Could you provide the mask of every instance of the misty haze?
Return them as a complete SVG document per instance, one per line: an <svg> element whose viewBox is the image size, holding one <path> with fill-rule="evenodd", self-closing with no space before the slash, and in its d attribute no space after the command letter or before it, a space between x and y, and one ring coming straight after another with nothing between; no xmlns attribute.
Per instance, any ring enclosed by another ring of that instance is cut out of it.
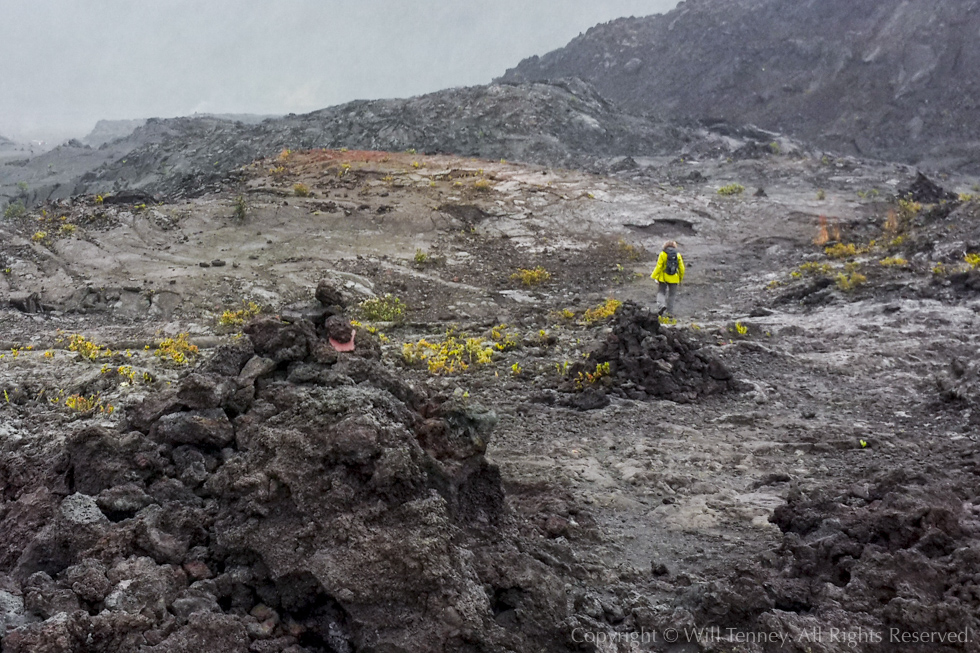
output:
<svg viewBox="0 0 980 653"><path fill-rule="evenodd" d="M639 0L466 3L185 1L0 2L0 213L0 651L8 653L203 653L531 652L955 653L980 650L980 450L980 114L980 13L972 0Z"/></svg>

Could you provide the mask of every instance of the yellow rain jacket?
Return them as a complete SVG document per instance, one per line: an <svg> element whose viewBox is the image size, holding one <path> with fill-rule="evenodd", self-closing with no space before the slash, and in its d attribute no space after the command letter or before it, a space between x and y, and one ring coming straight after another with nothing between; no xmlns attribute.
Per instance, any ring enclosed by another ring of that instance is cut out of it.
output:
<svg viewBox="0 0 980 653"><path fill-rule="evenodd" d="M659 282L676 283L682 283L685 272L685 268L682 256L678 252L677 257L678 261L678 273L673 275L666 274L666 267L668 255L666 251L661 251L655 268L650 277Z"/></svg>

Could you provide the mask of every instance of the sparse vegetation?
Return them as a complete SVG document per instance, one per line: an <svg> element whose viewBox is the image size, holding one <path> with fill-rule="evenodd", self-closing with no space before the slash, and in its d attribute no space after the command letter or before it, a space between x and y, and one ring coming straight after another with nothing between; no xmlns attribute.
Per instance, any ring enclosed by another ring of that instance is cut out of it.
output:
<svg viewBox="0 0 980 653"><path fill-rule="evenodd" d="M724 196L737 196L745 192L745 187L743 185L736 183L732 183L718 189L717 194Z"/></svg>
<svg viewBox="0 0 980 653"><path fill-rule="evenodd" d="M359 305L360 311L364 319L371 321L396 322L403 318L405 310L405 306L401 299L390 294L385 294L384 296L372 298L362 301Z"/></svg>
<svg viewBox="0 0 980 653"><path fill-rule="evenodd" d="M612 317L618 308L622 305L622 301L612 298L608 298L604 303L592 308L587 309L583 315L583 319L587 324L591 324L600 321L606 320Z"/></svg>
<svg viewBox="0 0 980 653"><path fill-rule="evenodd" d="M906 259L899 257L887 257L880 260L879 264L886 267L900 267L905 266L909 263Z"/></svg>
<svg viewBox="0 0 980 653"><path fill-rule="evenodd" d="M581 389L587 384L595 384L605 377L610 376L611 372L611 367L609 362L597 364L593 372L579 372L576 381L576 388Z"/></svg>
<svg viewBox="0 0 980 653"><path fill-rule="evenodd" d="M19 200L12 202L5 208L4 214L4 218L9 219L15 219L24 216L27 212L26 208L23 202Z"/></svg>
<svg viewBox="0 0 980 653"><path fill-rule="evenodd" d="M857 246L853 243L835 243L834 245L826 247L824 251L827 256L831 258L840 259L850 258L868 252L867 248Z"/></svg>
<svg viewBox="0 0 980 653"><path fill-rule="evenodd" d="M248 206L245 198L243 194L239 194L234 201L234 210L233 215L236 220L243 223L246 219L248 211Z"/></svg>
<svg viewBox="0 0 980 653"><path fill-rule="evenodd" d="M830 275L833 271L833 266L827 263L821 263L812 261L801 264L797 269L790 273L790 276L795 279L805 276L811 276Z"/></svg>
<svg viewBox="0 0 980 653"><path fill-rule="evenodd" d="M546 282L551 278L551 274L542 266L538 266L532 269L521 268L516 272L511 275L510 280L518 282L523 286L530 287L541 285Z"/></svg>
<svg viewBox="0 0 980 653"><path fill-rule="evenodd" d="M153 355L159 358L164 362L174 366L185 366L192 362L197 356L199 352L199 348L189 342L189 333L180 333L174 338L168 338L163 340L155 350Z"/></svg>
<svg viewBox="0 0 980 653"><path fill-rule="evenodd" d="M508 351L520 347L520 335L517 331L506 332L508 324L501 324L491 329L491 339L494 343L494 347L499 351Z"/></svg>
<svg viewBox="0 0 980 653"><path fill-rule="evenodd" d="M255 302L246 302L243 300L241 309L235 310L225 310L219 319L219 325L226 327L240 327L252 318L260 314L262 311L261 307Z"/></svg>
<svg viewBox="0 0 980 653"><path fill-rule="evenodd" d="M867 277L859 272L859 266L856 264L848 264L843 272L837 274L835 280L835 284L838 289L844 292L850 292L867 282Z"/></svg>
<svg viewBox="0 0 980 653"><path fill-rule="evenodd" d="M104 348L93 341L87 339L81 335L76 334L69 337L68 351L76 352L84 358L90 360L96 360L101 357L111 355L111 350Z"/></svg>
<svg viewBox="0 0 980 653"><path fill-rule="evenodd" d="M912 220L922 211L922 204L914 201L910 198L907 199L899 199L898 202L899 217L901 221L901 226L907 227Z"/></svg>
<svg viewBox="0 0 980 653"><path fill-rule="evenodd" d="M490 365L493 361L494 348L483 338L468 337L464 334L457 335L454 330L448 330L443 342L435 343L422 339L414 343L404 343L402 350L402 359L410 365L424 365L431 374L452 374L466 371L472 366Z"/></svg>
<svg viewBox="0 0 980 653"><path fill-rule="evenodd" d="M973 270L980 270L980 254L974 253L967 253L964 259L968 266Z"/></svg>
<svg viewBox="0 0 980 653"><path fill-rule="evenodd" d="M629 261L638 261L645 255L646 251L642 245L634 245L622 239L620 239L617 244L618 253L625 259Z"/></svg>
<svg viewBox="0 0 980 653"><path fill-rule="evenodd" d="M115 367L105 364L100 371L103 375L112 376L117 376L121 379L123 383L134 384L138 382L149 384L153 382L154 378L150 373L145 371L139 373L130 365L123 365Z"/></svg>
<svg viewBox="0 0 980 653"><path fill-rule="evenodd" d="M420 249L416 249L415 255L413 260L416 265L421 267L427 264L430 259L429 255Z"/></svg>
<svg viewBox="0 0 980 653"><path fill-rule="evenodd" d="M816 196L817 201L824 201L826 198L826 193L824 189L818 189Z"/></svg>
<svg viewBox="0 0 980 653"><path fill-rule="evenodd" d="M493 188L492 184L489 180L485 179L480 179L473 183L473 188L478 191L483 192L487 192Z"/></svg>
<svg viewBox="0 0 980 653"><path fill-rule="evenodd" d="M98 393L87 396L76 394L70 395L64 399L63 406L71 412L80 415L92 414L96 412L107 415L111 415L114 411L114 407L106 402ZM58 403L56 399L54 403Z"/></svg>
<svg viewBox="0 0 980 653"><path fill-rule="evenodd" d="M305 184L300 182L294 183L293 189L294 195L298 197L308 197L311 195L311 191L309 187Z"/></svg>

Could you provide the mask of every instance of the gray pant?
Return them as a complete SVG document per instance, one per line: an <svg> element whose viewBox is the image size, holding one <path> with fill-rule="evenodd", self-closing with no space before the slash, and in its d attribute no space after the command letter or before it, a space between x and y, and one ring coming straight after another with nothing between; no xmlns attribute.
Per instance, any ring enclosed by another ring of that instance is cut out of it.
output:
<svg viewBox="0 0 980 653"><path fill-rule="evenodd" d="M659 288L657 302L659 307L666 307L667 314L673 314L675 298L678 291L679 284L664 282L659 282Z"/></svg>

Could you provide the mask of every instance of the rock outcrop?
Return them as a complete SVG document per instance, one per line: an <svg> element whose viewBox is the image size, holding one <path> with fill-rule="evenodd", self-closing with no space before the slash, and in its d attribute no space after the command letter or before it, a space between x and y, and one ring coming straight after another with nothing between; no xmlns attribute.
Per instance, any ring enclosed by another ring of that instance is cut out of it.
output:
<svg viewBox="0 0 980 653"><path fill-rule="evenodd" d="M952 0L802 2L789 0L688 0L666 15L621 19L592 28L560 50L526 59L500 79L512 82L544 81L575 75L595 85L600 94L634 112L646 111L670 119L753 124L800 138L833 151L904 161L962 166L975 171L979 142L972 127L980 117L980 107L974 99L980 86L980 52L974 45L980 24L980 9L975 3Z"/></svg>
<svg viewBox="0 0 980 653"><path fill-rule="evenodd" d="M10 629L0 635L4 652L71 651L170 653L181 651L344 652L368 650L563 650L566 605L563 581L548 567L522 551L504 497L499 471L483 457L494 414L471 406L432 399L382 366L366 332L352 353L336 352L328 343L324 326L265 318L248 325L250 346L220 349L213 360L173 389L129 408L126 428L89 427L71 436L53 464L13 455L0 457L0 477L9 496L0 523L5 534L0 565L0 621Z"/></svg>
<svg viewBox="0 0 980 653"><path fill-rule="evenodd" d="M611 325L611 331L600 345L589 353L588 361L577 363L570 368L571 384L585 390L585 400L587 407L598 407L606 402L596 402L596 390L608 385L619 396L637 399L656 398L688 403L708 395L736 390L739 384L723 363L702 350L701 345L678 330L662 328L657 314L632 302L627 302L619 308Z"/></svg>

